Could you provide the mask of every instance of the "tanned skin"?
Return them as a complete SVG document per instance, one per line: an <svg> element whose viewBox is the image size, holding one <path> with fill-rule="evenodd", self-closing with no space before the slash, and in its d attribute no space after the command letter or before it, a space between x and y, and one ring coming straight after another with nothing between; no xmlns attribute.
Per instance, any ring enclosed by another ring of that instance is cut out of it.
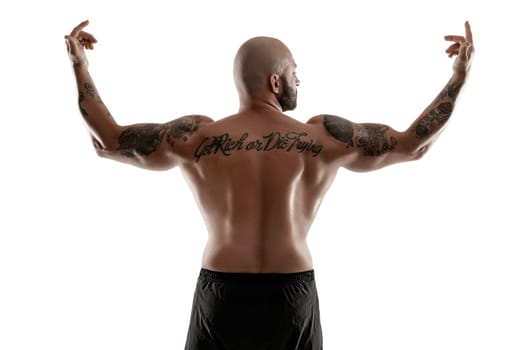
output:
<svg viewBox="0 0 525 350"><path fill-rule="evenodd" d="M240 104L238 113L215 121L203 115L189 115L164 123L150 123L122 126L115 121L99 95L89 72L85 49L93 49L96 39L84 30L89 21L83 21L65 37L77 84L79 109L89 131L96 151L102 157L152 170L166 170L179 166L193 193L208 228L208 240L202 259L202 268L223 272L282 273L299 272L313 269L312 258L307 243L307 234L323 198L341 167L360 172L376 170L394 164L418 159L424 155L442 132L454 109L457 98L466 79L474 49L470 24L465 22L465 36L445 36L445 40L453 42L446 51L449 57L456 56L451 77L437 96L405 131L397 131L387 125L372 123L355 123L336 115L317 115L304 124L284 114L296 106L299 81L295 73L296 64L290 50L276 38L255 37L242 45L235 58L235 78Z"/></svg>

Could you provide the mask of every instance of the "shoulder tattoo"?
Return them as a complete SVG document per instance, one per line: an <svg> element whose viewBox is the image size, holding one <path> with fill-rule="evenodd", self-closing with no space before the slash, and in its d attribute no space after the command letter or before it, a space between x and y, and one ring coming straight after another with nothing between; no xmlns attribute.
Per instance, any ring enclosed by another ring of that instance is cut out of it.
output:
<svg viewBox="0 0 525 350"><path fill-rule="evenodd" d="M201 117L197 115L192 115L194 116L189 116L180 118L168 124L167 142L173 147L176 140L180 139L183 141L187 141L189 136L190 136L197 130L199 125L201 121Z"/></svg>
<svg viewBox="0 0 525 350"><path fill-rule="evenodd" d="M355 146L353 141L354 135L354 124L347 120L343 118L337 116L331 115L324 115L324 119L323 123L325 128L329 133L331 135L338 140L347 144L347 148Z"/></svg>

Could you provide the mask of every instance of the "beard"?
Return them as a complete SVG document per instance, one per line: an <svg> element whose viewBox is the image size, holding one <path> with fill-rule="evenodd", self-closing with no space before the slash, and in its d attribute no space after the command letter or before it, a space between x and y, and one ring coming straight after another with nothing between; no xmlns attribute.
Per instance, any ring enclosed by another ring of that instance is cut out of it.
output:
<svg viewBox="0 0 525 350"><path fill-rule="evenodd" d="M295 109L297 105L297 89L292 86L284 77L281 77L283 88L282 94L278 97L278 101L280 104L283 111L287 111Z"/></svg>

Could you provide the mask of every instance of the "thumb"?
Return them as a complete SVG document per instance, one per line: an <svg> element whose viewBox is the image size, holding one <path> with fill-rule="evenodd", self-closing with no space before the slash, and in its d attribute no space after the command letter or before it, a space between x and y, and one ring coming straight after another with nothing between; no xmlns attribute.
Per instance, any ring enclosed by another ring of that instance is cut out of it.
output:
<svg viewBox="0 0 525 350"><path fill-rule="evenodd" d="M74 38L70 35L65 35L64 38L67 46L70 47L71 47L74 40Z"/></svg>
<svg viewBox="0 0 525 350"><path fill-rule="evenodd" d="M75 46L73 42L72 43L73 39L69 35L65 35L65 42L67 49L69 53L74 54L75 48Z"/></svg>
<svg viewBox="0 0 525 350"><path fill-rule="evenodd" d="M65 35L64 37L66 46L69 53L70 51L71 53L71 48L70 39L68 35Z"/></svg>
<svg viewBox="0 0 525 350"><path fill-rule="evenodd" d="M70 35L64 35L65 41L68 51L74 54L75 54L79 51L78 44L78 40L77 40L73 37Z"/></svg>

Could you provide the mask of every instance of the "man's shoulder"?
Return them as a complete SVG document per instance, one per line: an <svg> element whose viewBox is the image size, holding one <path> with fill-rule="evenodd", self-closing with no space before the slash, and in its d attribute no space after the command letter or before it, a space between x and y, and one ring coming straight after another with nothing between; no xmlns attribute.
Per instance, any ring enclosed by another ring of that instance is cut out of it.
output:
<svg viewBox="0 0 525 350"><path fill-rule="evenodd" d="M177 118L165 124L168 126L182 128L186 128L191 127L193 130L201 124L209 124L214 122L214 120L208 116L196 114L185 115Z"/></svg>
<svg viewBox="0 0 525 350"><path fill-rule="evenodd" d="M307 120L306 124L313 125L319 125L323 124L325 119L325 115L321 114L310 118L310 119Z"/></svg>
<svg viewBox="0 0 525 350"><path fill-rule="evenodd" d="M215 122L212 118L205 115L195 114L191 114L193 115L189 115L179 118L182 120L191 120L198 124L207 124Z"/></svg>

